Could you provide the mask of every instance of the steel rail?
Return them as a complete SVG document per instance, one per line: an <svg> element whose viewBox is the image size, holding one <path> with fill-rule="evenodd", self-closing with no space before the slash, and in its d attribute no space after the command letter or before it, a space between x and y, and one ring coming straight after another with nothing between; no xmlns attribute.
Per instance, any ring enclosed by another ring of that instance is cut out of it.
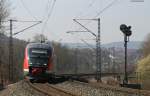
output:
<svg viewBox="0 0 150 96"><path fill-rule="evenodd" d="M67 91L68 90L64 90L54 86L55 85L48 84L34 83L36 84L31 83L28 81L26 81L29 86L35 90L41 93L42 93L47 96L53 96L57 94L57 95L64 96L79 96L77 95L72 93Z"/></svg>

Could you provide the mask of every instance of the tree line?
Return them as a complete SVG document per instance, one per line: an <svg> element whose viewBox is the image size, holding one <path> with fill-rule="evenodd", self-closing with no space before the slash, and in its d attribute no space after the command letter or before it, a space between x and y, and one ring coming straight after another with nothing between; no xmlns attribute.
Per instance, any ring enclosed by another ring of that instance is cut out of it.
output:
<svg viewBox="0 0 150 96"><path fill-rule="evenodd" d="M141 79L141 83L143 84L144 89L146 89L150 90L150 82L149 84L150 78L150 32L145 39L142 44L142 46L140 50L142 54L142 55L140 59L137 63L137 72L139 72L141 78L139 79Z"/></svg>

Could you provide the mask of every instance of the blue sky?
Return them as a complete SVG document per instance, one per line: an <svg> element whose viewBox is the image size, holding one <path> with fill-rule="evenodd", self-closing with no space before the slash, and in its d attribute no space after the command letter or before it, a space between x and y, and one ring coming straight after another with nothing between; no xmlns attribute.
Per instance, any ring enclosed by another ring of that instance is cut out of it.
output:
<svg viewBox="0 0 150 96"><path fill-rule="evenodd" d="M112 2L115 0L113 0L56 0L52 13L49 19L48 19L46 27L43 28L44 22L45 22L48 15L48 12L52 9L52 5L55 0L9 0L10 4L11 14L10 18L16 19L19 20L43 20L43 23L36 26L14 37L26 40L31 39L38 33L42 33L47 36L49 40L51 40L63 42L68 42L81 43L83 42L79 39L83 39L85 40L89 43L95 43L94 38L91 34L87 33L80 33L68 34L65 32L70 31L78 31L83 29L80 26L75 23L74 23L72 19L78 18L83 19L90 19L96 16L96 14L102 10ZM120 24L124 24L131 25L133 33L130 39L132 41L142 41L149 32L150 34L150 12L148 11L150 8L150 0L144 0L144 2L130 2L130 0L116 0L115 1L112 6L107 9L108 10L102 11L104 12L95 18L101 18L101 37L102 43L108 43L112 42L123 41L123 34L121 33L119 28ZM32 23L22 23L16 22L18 23L14 23L14 30L12 31L16 32L28 26L34 24ZM95 21L91 21L92 22L88 24L85 26L91 30L93 31L91 32L97 33L97 22ZM83 24L85 24L90 21L80 21Z"/></svg>

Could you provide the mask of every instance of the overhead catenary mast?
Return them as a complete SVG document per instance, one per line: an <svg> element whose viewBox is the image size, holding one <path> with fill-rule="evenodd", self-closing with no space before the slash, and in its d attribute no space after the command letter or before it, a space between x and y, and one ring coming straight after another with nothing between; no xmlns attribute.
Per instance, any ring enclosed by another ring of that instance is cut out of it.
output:
<svg viewBox="0 0 150 96"><path fill-rule="evenodd" d="M8 75L9 81L14 82L14 75L13 77L14 73L14 67L15 69L13 59L14 54L14 50L13 47L14 49L13 44L14 46L13 41L13 36L18 34L36 25L41 23L41 21L20 21L11 19L9 20L10 24L10 30L9 43L9 59L8 63L9 61L8 66L8 72L9 74ZM25 28L18 32L14 33L13 32L13 22L38 22L34 24L26 28ZM0 21L3 22L9 22L7 21Z"/></svg>
<svg viewBox="0 0 150 96"><path fill-rule="evenodd" d="M96 38L96 57L97 71L97 81L100 82L101 82L101 42L100 38L101 40L100 35L100 18L96 19L98 20L98 34Z"/></svg>
<svg viewBox="0 0 150 96"><path fill-rule="evenodd" d="M10 30L9 43L9 70L8 68L9 72L9 81L13 81L13 74L14 70L13 72L14 67L13 66L13 39L12 34L13 36L12 30L13 32L12 28L13 30L12 26L13 28L13 24L12 24L14 20L10 19L9 22L10 20Z"/></svg>
<svg viewBox="0 0 150 96"><path fill-rule="evenodd" d="M75 22L85 29L85 31L69 31L66 33L77 32L88 32L92 34L96 39L96 69L97 67L96 72L96 76L97 82L101 82L101 44L100 40L101 42L100 35L100 18L96 19L73 19ZM83 25L78 21L76 20L94 20L98 21L98 34L97 35L93 32Z"/></svg>

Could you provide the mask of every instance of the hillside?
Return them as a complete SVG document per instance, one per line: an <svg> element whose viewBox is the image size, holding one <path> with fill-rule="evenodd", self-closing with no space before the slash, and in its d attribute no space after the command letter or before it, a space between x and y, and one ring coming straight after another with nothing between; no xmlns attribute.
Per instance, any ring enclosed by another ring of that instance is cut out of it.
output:
<svg viewBox="0 0 150 96"><path fill-rule="evenodd" d="M5 78L2 76L0 76L0 80L1 78L5 79L5 83L6 82L10 82L14 81L15 82L19 80L22 76L23 72L22 74L22 66L24 54L24 50L26 43L25 41L14 38L13 41L13 54L14 52L13 57L13 74L17 74L18 75L14 75L13 78L15 80L9 81L8 80L9 76L8 78L9 73L8 75L9 71L8 72L9 68L9 37L5 36L7 35L0 34L0 53L4 55L1 55L0 58L0 73L4 74L5 76Z"/></svg>
<svg viewBox="0 0 150 96"><path fill-rule="evenodd" d="M116 47L117 48L124 48L124 42L114 42L110 43L101 45L106 48ZM128 42L128 49L139 49L141 47L141 43L143 42L140 41L130 41L132 42Z"/></svg>
<svg viewBox="0 0 150 96"><path fill-rule="evenodd" d="M90 48L95 48L95 45L93 44L88 45L81 43L63 43L62 45L67 47L70 48L87 48L92 47ZM114 47L119 48L124 48L124 42L111 42L113 43L103 44L102 43L102 47L106 48L110 48ZM128 42L128 49L139 49L141 47L141 43L143 42L140 41L132 41Z"/></svg>

